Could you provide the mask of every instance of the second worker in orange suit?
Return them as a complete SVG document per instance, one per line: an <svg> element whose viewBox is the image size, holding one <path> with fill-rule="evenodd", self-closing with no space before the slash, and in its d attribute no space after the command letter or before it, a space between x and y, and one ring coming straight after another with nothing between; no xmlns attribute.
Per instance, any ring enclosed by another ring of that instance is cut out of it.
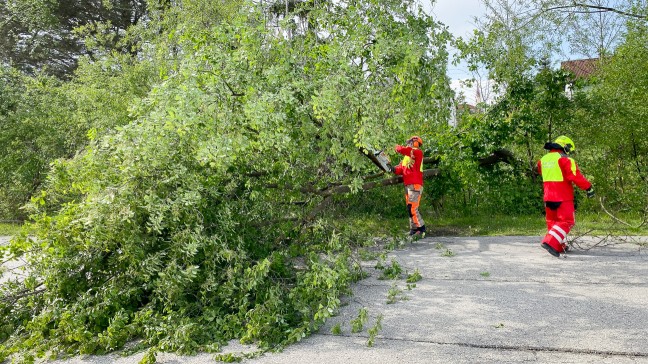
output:
<svg viewBox="0 0 648 364"><path fill-rule="evenodd" d="M397 145L394 150L404 156L403 160L399 165L394 168L394 173L403 176L403 181L405 189L405 196L410 225L409 236L417 235L423 237L426 231L425 223L419 211L420 202L423 190L423 153L419 148L423 145L423 140L417 136L413 136L407 141L406 146Z"/></svg>

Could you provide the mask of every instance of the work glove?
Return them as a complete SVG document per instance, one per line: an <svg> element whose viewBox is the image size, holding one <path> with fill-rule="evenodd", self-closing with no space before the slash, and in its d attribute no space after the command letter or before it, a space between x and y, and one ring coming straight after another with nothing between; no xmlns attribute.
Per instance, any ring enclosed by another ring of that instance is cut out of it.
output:
<svg viewBox="0 0 648 364"><path fill-rule="evenodd" d="M595 193L592 187L591 187L586 190L587 196L587 198L593 198L595 195Z"/></svg>

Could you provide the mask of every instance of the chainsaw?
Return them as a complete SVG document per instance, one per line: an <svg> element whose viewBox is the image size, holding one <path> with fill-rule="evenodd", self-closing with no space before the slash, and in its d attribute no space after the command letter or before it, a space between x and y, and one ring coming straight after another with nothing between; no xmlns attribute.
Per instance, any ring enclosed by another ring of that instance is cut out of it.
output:
<svg viewBox="0 0 648 364"><path fill-rule="evenodd" d="M364 149L364 148L360 151L366 156L379 168L383 171L388 172L392 172L393 168L390 163L389 157L384 152L384 150L378 150L380 151Z"/></svg>

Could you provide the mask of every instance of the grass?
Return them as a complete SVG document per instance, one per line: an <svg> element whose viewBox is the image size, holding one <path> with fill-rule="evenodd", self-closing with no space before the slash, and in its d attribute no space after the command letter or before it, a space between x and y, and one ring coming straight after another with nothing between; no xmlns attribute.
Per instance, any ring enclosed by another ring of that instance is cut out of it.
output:
<svg viewBox="0 0 648 364"><path fill-rule="evenodd" d="M426 221L427 236L537 236L546 234L546 223L543 215L539 214L522 216L498 214L455 217L439 216L424 212L423 216ZM637 230L614 221L611 217L604 213L577 213L575 226L572 234L604 235L608 234L617 235L635 235L648 236L648 223ZM376 236L405 236L408 230L408 220L406 216L397 218L377 215L369 216L355 213L353 217L343 218L346 222L355 226ZM642 221L639 215L619 214L618 218L634 226L640 225Z"/></svg>
<svg viewBox="0 0 648 364"><path fill-rule="evenodd" d="M443 217L436 217L424 216L426 222L427 236L485 236L508 235L539 235L545 233L544 217L540 216L502 216ZM357 216L346 220L363 230L372 232L377 236L394 236L405 235L408 230L408 220L406 216L399 218L376 216Z"/></svg>
<svg viewBox="0 0 648 364"><path fill-rule="evenodd" d="M527 236L544 235L546 231L544 216L539 214L518 216L501 214L465 216L460 217L436 216L430 211L423 211L425 221L426 219L427 236ZM373 236L404 236L408 230L408 220L406 216L397 217L353 213L350 217L337 216L338 224L351 224ZM621 235L633 235L648 236L648 224L636 229L634 229L614 221L610 216L604 213L577 213L575 226L572 234L602 235L606 234ZM10 236L19 233L22 224L0 223L0 236ZM634 226L641 225L642 219L638 214L620 214L616 217Z"/></svg>
<svg viewBox="0 0 648 364"><path fill-rule="evenodd" d="M448 218L449 217L442 217L438 219L427 218L432 224L427 228L431 235L481 236L527 235L538 235L544 233L544 218L541 216L488 215L490 216L472 216Z"/></svg>
<svg viewBox="0 0 648 364"><path fill-rule="evenodd" d="M17 234L20 230L22 226L22 225L18 224L0 223L0 236L9 236Z"/></svg>
<svg viewBox="0 0 648 364"><path fill-rule="evenodd" d="M620 223L616 221L611 217L604 213L595 214L590 212L589 214L576 214L576 225L572 233L579 234L587 233L589 235L603 235L608 233L614 235L623 235L648 236L648 224L638 227L643 222L641 217L637 214L617 214L617 218L635 227L633 228Z"/></svg>

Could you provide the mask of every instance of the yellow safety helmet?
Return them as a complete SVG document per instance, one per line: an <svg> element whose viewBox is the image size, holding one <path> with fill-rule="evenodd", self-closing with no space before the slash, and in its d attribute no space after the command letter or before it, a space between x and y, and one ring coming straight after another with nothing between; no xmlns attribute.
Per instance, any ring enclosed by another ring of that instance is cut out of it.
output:
<svg viewBox="0 0 648 364"><path fill-rule="evenodd" d="M569 153L575 151L576 149L574 142L568 137L563 135L562 135L555 139L554 143L557 144L562 147L562 149L566 152L564 153Z"/></svg>

